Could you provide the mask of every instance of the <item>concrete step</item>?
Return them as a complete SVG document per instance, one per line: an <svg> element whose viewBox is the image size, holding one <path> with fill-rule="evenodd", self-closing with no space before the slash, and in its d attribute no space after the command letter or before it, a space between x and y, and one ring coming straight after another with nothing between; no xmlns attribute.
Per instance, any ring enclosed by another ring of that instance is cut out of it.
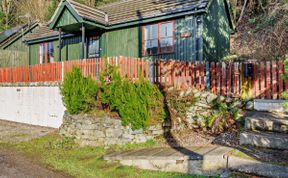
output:
<svg viewBox="0 0 288 178"><path fill-rule="evenodd" d="M283 105L285 101L286 100L271 100L259 99L255 99L254 102L254 110L258 111L273 112L283 112L281 113L285 112L285 110L283 106Z"/></svg>
<svg viewBox="0 0 288 178"><path fill-rule="evenodd" d="M241 133L240 136L240 144L243 145L253 145L253 146L269 148L276 149L288 149L288 134L277 133L265 132L256 132L246 131L248 132Z"/></svg>
<svg viewBox="0 0 288 178"><path fill-rule="evenodd" d="M227 163L227 159L225 159L225 155L229 153L233 149L228 147L216 146L199 146L183 148L172 148L168 147L160 148L146 148L138 150L132 150L128 151L111 153L104 156L103 159L110 162L116 161L123 165L128 166L135 166L141 169L145 169L158 171L173 172L177 172L194 174L205 175L217 175L222 173L226 169Z"/></svg>
<svg viewBox="0 0 288 178"><path fill-rule="evenodd" d="M245 118L245 127L247 130L251 130L266 131L271 132L288 133L288 118L286 115L280 114L271 113L265 112L254 112L250 114Z"/></svg>

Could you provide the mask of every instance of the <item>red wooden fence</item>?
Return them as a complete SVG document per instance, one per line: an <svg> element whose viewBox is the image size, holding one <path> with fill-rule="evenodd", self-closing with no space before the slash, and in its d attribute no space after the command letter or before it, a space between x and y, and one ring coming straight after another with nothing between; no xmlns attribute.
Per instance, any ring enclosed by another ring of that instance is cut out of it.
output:
<svg viewBox="0 0 288 178"><path fill-rule="evenodd" d="M284 90L288 89L288 82L283 81L282 76L284 70L283 61L273 61L253 62L248 66L246 62L184 62L173 60L158 60L150 61L138 58L116 57L106 59L110 65L118 66L121 76L133 80L137 79L141 76L155 83L165 85L173 85L179 88L195 88L199 90L207 90L219 95L225 96L238 97L242 95L246 92L250 97L255 98L280 99ZM105 69L105 60L101 58L97 59L79 60L72 61L59 62L29 66L8 68L0 68L0 82L4 83L27 82L35 82L62 81L66 73L71 71L74 65L81 69L84 76L91 76L96 80L101 72ZM246 67L250 67L250 75L245 75Z"/></svg>

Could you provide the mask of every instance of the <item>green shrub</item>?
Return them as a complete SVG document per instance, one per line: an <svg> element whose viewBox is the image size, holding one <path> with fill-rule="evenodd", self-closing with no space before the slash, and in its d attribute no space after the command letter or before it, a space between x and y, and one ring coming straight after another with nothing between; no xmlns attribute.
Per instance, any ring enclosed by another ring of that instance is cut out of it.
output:
<svg viewBox="0 0 288 178"><path fill-rule="evenodd" d="M236 108L227 106L227 104L221 101L220 98L218 98L213 101L213 109L216 111L207 118L207 124L208 128L212 134L216 134L216 135L224 132L228 130L231 130L236 129L236 124L235 120L238 116L238 109Z"/></svg>
<svg viewBox="0 0 288 178"><path fill-rule="evenodd" d="M68 112L71 114L78 114L82 112L86 112L90 111L95 107L97 100L97 93L98 87L95 81L90 77L84 77L81 72L80 68L73 67L72 72L66 74L63 84L61 87L61 93L63 97L63 100Z"/></svg>
<svg viewBox="0 0 288 178"><path fill-rule="evenodd" d="M100 76L101 86L101 90L100 97L103 104L104 108L109 108L110 111L114 111L118 112L121 118L123 125L127 125L131 124L134 130L142 128L145 128L155 122L159 123L159 122L163 121L165 117L163 96L159 89L148 81L141 79L137 81L133 82L126 79L122 79L116 68L111 66L106 66L106 71Z"/></svg>

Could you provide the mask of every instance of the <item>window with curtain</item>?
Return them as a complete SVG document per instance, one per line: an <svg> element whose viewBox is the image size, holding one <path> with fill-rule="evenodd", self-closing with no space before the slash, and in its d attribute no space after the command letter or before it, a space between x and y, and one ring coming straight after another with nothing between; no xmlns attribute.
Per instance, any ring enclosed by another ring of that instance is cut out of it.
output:
<svg viewBox="0 0 288 178"><path fill-rule="evenodd" d="M49 42L48 45L47 53L48 61L47 60L48 63L56 61L54 59L54 43L53 42Z"/></svg>
<svg viewBox="0 0 288 178"><path fill-rule="evenodd" d="M89 37L88 44L88 56L89 58L100 57L100 50L99 37Z"/></svg>
<svg viewBox="0 0 288 178"><path fill-rule="evenodd" d="M45 45L46 44L43 43L39 44L39 56L38 54L39 58L39 64L41 64L45 63Z"/></svg>
<svg viewBox="0 0 288 178"><path fill-rule="evenodd" d="M170 53L174 52L174 41L175 37L174 28L174 21L169 21L171 22L167 22L149 25L143 27L143 54L146 55L154 55L166 53Z"/></svg>
<svg viewBox="0 0 288 178"><path fill-rule="evenodd" d="M41 64L53 62L55 61L54 56L54 44L53 42L49 42L47 43L40 43L39 46L39 55L38 53L39 59L39 63Z"/></svg>

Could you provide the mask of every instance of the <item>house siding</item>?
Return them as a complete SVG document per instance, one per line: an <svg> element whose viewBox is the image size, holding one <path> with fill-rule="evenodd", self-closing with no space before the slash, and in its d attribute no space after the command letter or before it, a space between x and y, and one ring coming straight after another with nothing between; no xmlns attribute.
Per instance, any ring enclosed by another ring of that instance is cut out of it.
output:
<svg viewBox="0 0 288 178"><path fill-rule="evenodd" d="M213 0L208 12L203 18L204 21L203 25L204 25L203 29L204 57L205 60L220 60L222 59L229 53L230 49L230 39L231 29L229 25L229 21L226 13L224 1L220 0Z"/></svg>
<svg viewBox="0 0 288 178"><path fill-rule="evenodd" d="M139 47L140 47L141 28L139 27L131 27L133 28L122 29L113 31L109 31L105 33L101 36L101 56L103 57L120 56L120 55L124 56L135 57L139 57L141 56Z"/></svg>
<svg viewBox="0 0 288 178"><path fill-rule="evenodd" d="M30 45L30 60L29 64L32 65L38 64L39 63L38 58L38 44L32 44L34 45Z"/></svg>
<svg viewBox="0 0 288 178"><path fill-rule="evenodd" d="M63 39L62 47L61 52L61 61L73 60L77 60L81 58L82 54L81 49L82 51L82 48L81 37L77 36L79 37L75 37L67 38ZM38 59L39 43L35 44L30 45L30 64L32 65L37 64L39 63ZM59 52L58 48L59 44L58 40L56 40L52 41L54 43L54 59L55 61L59 61ZM51 42L51 41L47 41L47 42Z"/></svg>
<svg viewBox="0 0 288 178"><path fill-rule="evenodd" d="M191 16L191 17L176 19L175 22L175 51L172 53L155 55L153 56L142 56L142 32L141 27L135 27L124 29L107 32L102 35L101 40L101 57L120 56L118 55L133 57L143 57L147 59L153 59L157 58L166 59L174 59L186 61L199 60L199 57L197 57L197 52L201 52L202 50L197 51L196 47L197 27L197 16ZM191 37L181 38L181 34L184 34L191 33Z"/></svg>
<svg viewBox="0 0 288 178"><path fill-rule="evenodd" d="M147 58L174 59L184 61L191 61L198 60L197 55L196 47L197 27L198 29L196 21L197 17L198 16L189 16L189 17L177 19L175 21L175 50L173 53L156 55L157 56L151 56ZM181 34L187 34L189 33L192 35L189 37L184 37L186 38L181 37Z"/></svg>

